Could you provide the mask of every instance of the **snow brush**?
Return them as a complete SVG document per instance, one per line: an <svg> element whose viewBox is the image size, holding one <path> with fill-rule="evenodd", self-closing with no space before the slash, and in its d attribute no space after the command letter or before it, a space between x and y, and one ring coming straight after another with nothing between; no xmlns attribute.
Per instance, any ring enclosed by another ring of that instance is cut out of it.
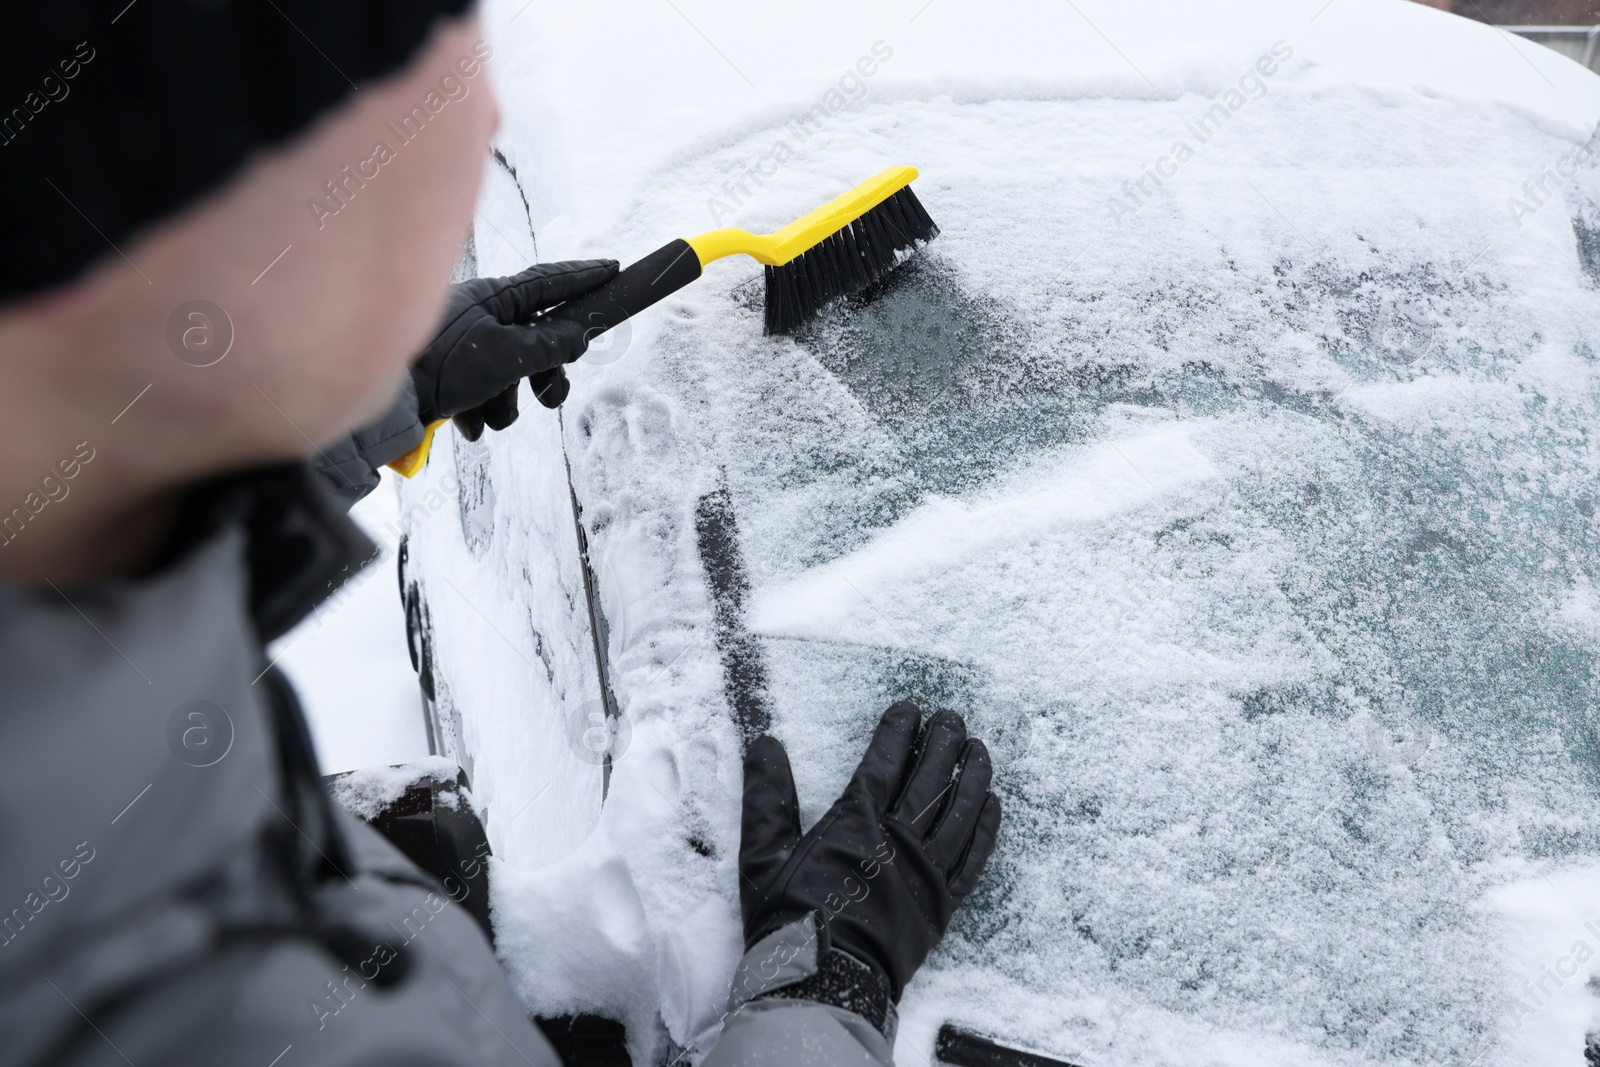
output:
<svg viewBox="0 0 1600 1067"><path fill-rule="evenodd" d="M671 242L628 267L604 285L549 312L545 319L577 321L590 327L589 339L614 327L700 277L706 264L733 255L747 255L765 265L765 334L789 334L834 300L863 290L898 265L898 254L934 237L939 231L908 185L919 175L913 166L892 166L860 185L771 234L755 234L739 228L725 228Z"/></svg>
<svg viewBox="0 0 1600 1067"><path fill-rule="evenodd" d="M733 255L748 255L765 266L765 335L790 334L837 299L858 293L878 281L901 262L900 255L937 236L939 230L908 185L919 175L913 166L894 166L771 234L756 234L740 228L719 228L689 239L676 239L627 267L603 285L548 312L535 321L573 321L584 325L587 343L699 278L706 264ZM428 427L423 443L388 466L409 478L423 467L439 420Z"/></svg>

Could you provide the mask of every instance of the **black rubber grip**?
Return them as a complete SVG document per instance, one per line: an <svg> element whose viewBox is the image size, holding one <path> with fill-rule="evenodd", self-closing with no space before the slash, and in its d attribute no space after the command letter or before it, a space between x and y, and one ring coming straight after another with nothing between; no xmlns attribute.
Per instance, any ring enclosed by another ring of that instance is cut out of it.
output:
<svg viewBox="0 0 1600 1067"><path fill-rule="evenodd" d="M678 238L622 270L607 283L554 309L545 317L545 321L578 321L586 327L585 340L591 342L598 335L617 326L700 277L702 266L692 247L684 240Z"/></svg>
<svg viewBox="0 0 1600 1067"><path fill-rule="evenodd" d="M1077 1067L1073 1064L1047 1056L1005 1047L984 1036L944 1023L937 1033L935 1055L940 1062L957 1067Z"/></svg>

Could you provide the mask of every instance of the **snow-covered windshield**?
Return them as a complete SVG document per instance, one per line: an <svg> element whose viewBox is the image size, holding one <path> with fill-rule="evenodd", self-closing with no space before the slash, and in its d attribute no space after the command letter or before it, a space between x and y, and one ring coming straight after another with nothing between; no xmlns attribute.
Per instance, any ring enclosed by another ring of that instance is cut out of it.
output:
<svg viewBox="0 0 1600 1067"><path fill-rule="evenodd" d="M732 491L755 588L750 621L766 648L774 727L811 764L802 789L815 814L834 795L881 707L901 693L963 710L996 750L1008 820L993 869L923 982L939 1013L990 1032L1030 1002L1011 1034L1058 1053L1068 1004L1085 1047L1137 1048L1144 1062L1165 1062L1178 1031L1254 1033L1376 1061L1443 1060L1491 1041L1505 1013L1493 926L1477 901L1511 862L1600 854L1600 749L1594 723L1596 404L1593 352L1600 309L1569 232L1531 250L1506 215L1442 188L1563 151L1559 140L1447 105L1355 138L1377 107L1354 97L1345 106L1282 100L1214 161L1194 161L1128 219L1107 206L1121 183L1096 169L1092 147L1116 135L1160 142L1194 104L1028 103L900 110L884 155L922 152L926 202L946 233L870 300L831 316L796 340L752 340L735 298L716 323L675 330L661 375L716 403L695 422ZM1026 150L1060 161L1050 171L972 167ZM1320 143L1315 160L1284 149Z"/></svg>
<svg viewBox="0 0 1600 1067"><path fill-rule="evenodd" d="M905 998L902 1046L927 1051L945 1021L1082 1063L1522 1063L1560 1047L1576 1057L1590 1008L1572 954L1600 952L1600 820L1600 599L1596 537L1600 214L1592 164L1571 166L1575 130L1500 104L1383 87L1298 87L1292 43L1268 74L1153 100L1074 92L929 94L865 105L745 192L736 224L769 229L893 162L918 165L917 193L944 233L881 287L791 338L760 337L759 286L747 264L721 264L633 334L624 359L577 373L564 436L609 616L614 683L633 730L597 833L554 875L500 833L502 900L557 910L558 919L504 918L502 945L583 944L558 927L601 929L622 977L589 995L624 1011L620 989L650 988L680 1045L716 1025L720 970L737 951L731 862L737 846L738 757L693 527L697 500L725 487L751 587L744 614L764 662L772 731L789 744L808 820L841 789L881 709L902 694L958 709L995 752L1006 820L990 872ZM664 164L618 233L642 250L685 227L681 204L703 204L793 132L775 122ZM625 883L639 915L620 933L572 898ZM524 997L561 1006L546 961L507 956ZM1524 184L1562 170L1535 199Z"/></svg>

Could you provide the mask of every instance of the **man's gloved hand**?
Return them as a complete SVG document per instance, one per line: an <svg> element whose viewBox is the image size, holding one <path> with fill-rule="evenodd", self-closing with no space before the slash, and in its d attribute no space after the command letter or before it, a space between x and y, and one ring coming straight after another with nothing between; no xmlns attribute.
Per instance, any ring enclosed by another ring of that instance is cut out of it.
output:
<svg viewBox="0 0 1600 1067"><path fill-rule="evenodd" d="M584 327L573 322L529 323L540 312L598 287L617 273L619 264L612 259L537 264L512 277L470 279L452 287L441 330L412 366L421 421L425 424L451 417L468 440L477 440L485 425L498 431L510 425L518 416L517 389L521 379L529 376L536 395L549 408L564 401L569 386L561 367L581 357L589 343Z"/></svg>
<svg viewBox="0 0 1600 1067"><path fill-rule="evenodd" d="M905 700L887 710L844 794L807 834L800 834L798 798L784 746L768 735L753 740L746 754L740 859L742 911L747 949L780 927L814 910L830 945L882 973L894 1001L945 931L955 909L974 887L994 846L1001 817L1000 802L990 791L991 763L984 743L967 738L963 718L951 711L937 711L919 731L920 710Z"/></svg>

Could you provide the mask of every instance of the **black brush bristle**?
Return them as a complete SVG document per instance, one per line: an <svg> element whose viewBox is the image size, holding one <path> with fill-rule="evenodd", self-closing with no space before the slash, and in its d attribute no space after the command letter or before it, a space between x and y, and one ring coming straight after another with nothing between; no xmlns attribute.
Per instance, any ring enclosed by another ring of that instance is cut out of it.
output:
<svg viewBox="0 0 1600 1067"><path fill-rule="evenodd" d="M906 186L850 224L784 265L766 267L765 334L770 335L791 333L834 300L860 292L882 278L899 263L898 253L913 249L917 243L931 241L940 231L910 188Z"/></svg>

